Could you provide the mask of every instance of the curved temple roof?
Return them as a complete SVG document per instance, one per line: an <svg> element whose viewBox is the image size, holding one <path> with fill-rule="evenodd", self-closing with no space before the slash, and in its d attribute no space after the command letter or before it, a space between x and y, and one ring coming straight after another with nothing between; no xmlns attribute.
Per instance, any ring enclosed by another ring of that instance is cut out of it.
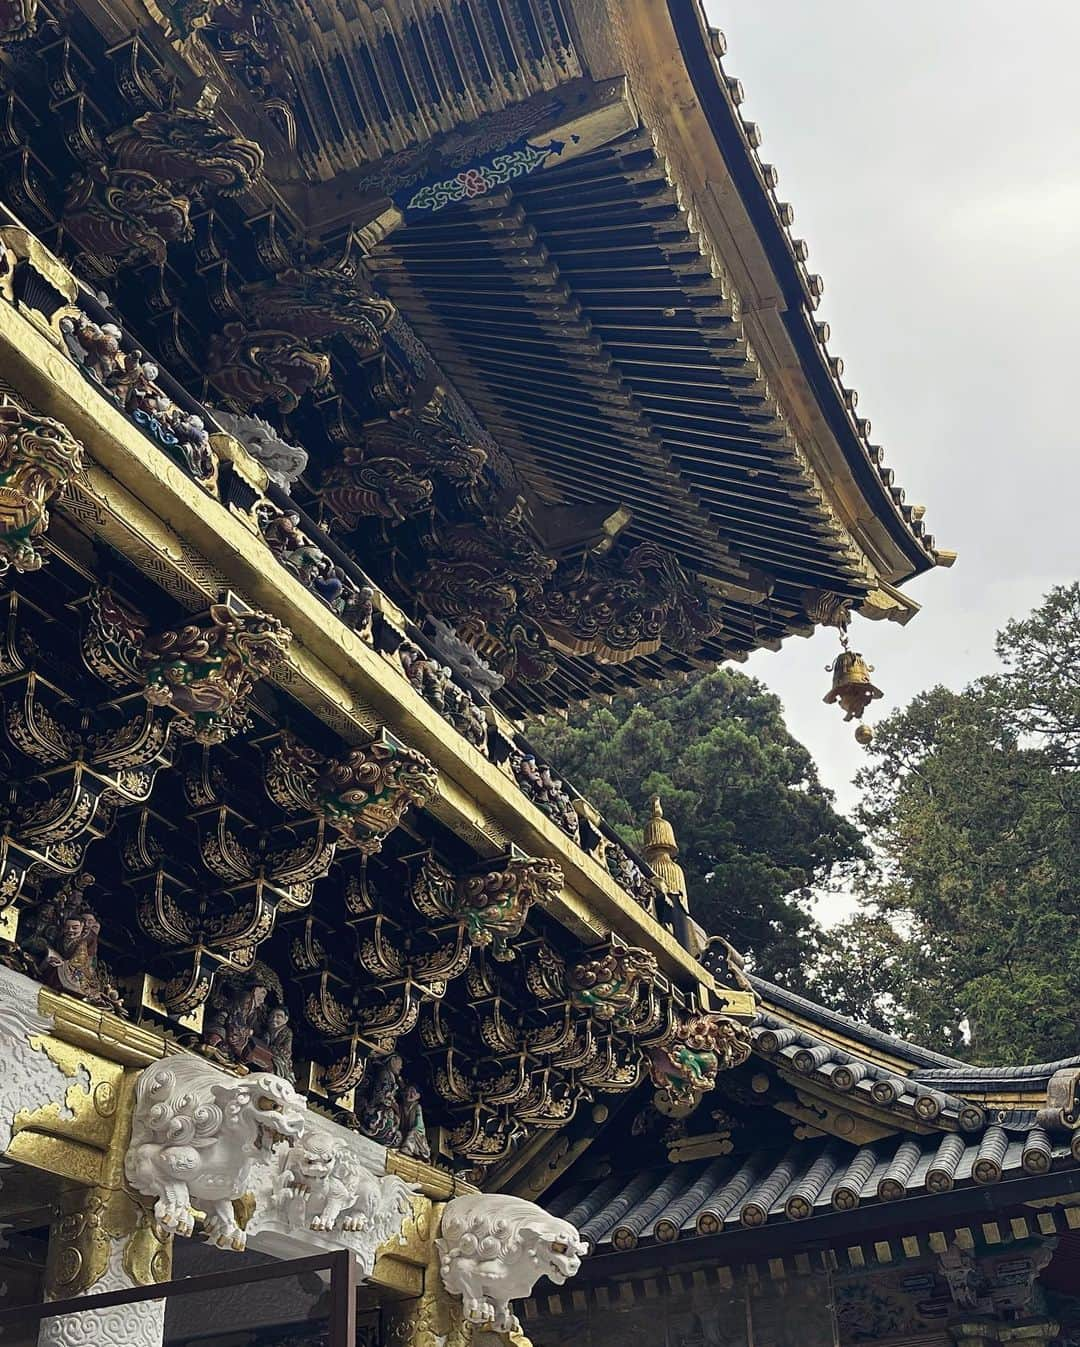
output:
<svg viewBox="0 0 1080 1347"><path fill-rule="evenodd" d="M500 700L513 712L546 710L747 653L856 610L905 622L918 607L896 587L950 559L894 481L816 314L822 291L760 145L698 0L391 0L376 6L341 0L249 7L260 40L243 45L215 6L165 6L123 42L107 5L77 0L83 11L70 61L48 47L73 89L94 82L36 142L50 168L8 155L13 197L27 201L35 228L63 224L63 239L92 238L90 222L64 203L71 174L117 172L110 154L152 154L138 128L183 115L245 150L243 183L225 194L192 170L193 236L160 242L161 286L142 284L143 244L104 260L118 311L178 380L239 411L266 414L309 455L293 498L312 515L334 517L334 540L410 615L472 623L468 639L510 675ZM37 125L49 119L26 62L8 72ZM28 132L12 122L8 148L22 154ZM133 105L154 107L150 124L134 115ZM447 437L466 452L448 463ZM178 108L197 89L200 111Z"/></svg>
<svg viewBox="0 0 1080 1347"><path fill-rule="evenodd" d="M770 1224L821 1219L812 1238L847 1242L856 1210L860 1229L896 1229L898 1218L883 1209L902 1199L945 1199L954 1213L1000 1211L1034 1199L1065 1196L1080 1189L1080 1131L1076 1130L1080 1058L1024 1067L982 1068L956 1061L852 1021L761 979L752 978L761 1008L751 1028L755 1055L745 1069L761 1102L789 1115L797 1126L788 1144L763 1141L753 1119L708 1157L568 1185L549 1202L550 1210L576 1223L598 1253L628 1253L677 1241L742 1233ZM924 1211L916 1201L904 1207L905 1230L945 1220L941 1203ZM975 1190L997 1189L991 1200Z"/></svg>

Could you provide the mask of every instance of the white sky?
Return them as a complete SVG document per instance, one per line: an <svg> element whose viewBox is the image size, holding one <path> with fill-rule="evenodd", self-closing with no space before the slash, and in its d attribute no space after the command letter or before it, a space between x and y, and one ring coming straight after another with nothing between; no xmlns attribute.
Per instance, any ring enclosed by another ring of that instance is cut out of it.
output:
<svg viewBox="0 0 1080 1347"><path fill-rule="evenodd" d="M795 234L808 240L810 268L825 278L820 316L831 324L830 352L844 358L845 376L910 501L926 503L928 526L940 544L961 554L953 570L937 570L906 588L925 608L906 628L856 619L851 635L873 664L885 697L867 717L882 716L938 681L957 687L994 666L993 633L1010 617L1026 614L1046 589L1080 574L1076 399L1080 377L1080 111L1074 66L1080 42L1080 7L1071 0L904 0L705 0L712 22L728 36L727 73L742 80L747 96L741 112L763 129L762 157L780 171L780 196L795 207ZM745 667L781 696L792 732L809 747L844 808L856 801L850 779L864 758L838 708L822 705L836 634L824 631L810 641L789 640L779 654L757 653Z"/></svg>

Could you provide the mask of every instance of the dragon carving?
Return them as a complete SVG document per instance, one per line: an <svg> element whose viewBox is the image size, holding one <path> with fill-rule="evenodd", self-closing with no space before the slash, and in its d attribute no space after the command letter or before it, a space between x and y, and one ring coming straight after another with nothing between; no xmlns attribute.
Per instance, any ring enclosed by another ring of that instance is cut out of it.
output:
<svg viewBox="0 0 1080 1347"><path fill-rule="evenodd" d="M227 603L211 604L206 625L192 624L143 638L140 655L144 665L144 697L153 705L171 707L176 714L177 729L204 744L220 743L244 725L244 705L258 678L264 676L283 656L292 634L276 619L264 613L237 608Z"/></svg>
<svg viewBox="0 0 1080 1347"><path fill-rule="evenodd" d="M289 811L305 810L331 824L365 856L379 851L385 839L400 823L410 804L424 805L435 793L438 778L434 766L422 755L386 734L366 745L354 747L338 758L326 757L285 732L269 757L266 774L267 789L274 801Z"/></svg>
<svg viewBox="0 0 1080 1347"><path fill-rule="evenodd" d="M189 241L193 234L192 207L210 194L236 195L251 186L262 173L263 153L256 143L231 134L215 121L211 99L194 108L150 111L108 137L96 158L69 182L64 215L65 225L83 251L79 262L100 278L110 277L121 267L149 262L163 267L170 243Z"/></svg>
<svg viewBox="0 0 1080 1347"><path fill-rule="evenodd" d="M618 947L602 951L576 963L568 970L566 979L571 1002L576 1009L589 1011L599 1020L610 1021L618 1028L626 1027L642 987L651 985L657 975L658 969L655 956L648 951L636 948Z"/></svg>
<svg viewBox="0 0 1080 1347"><path fill-rule="evenodd" d="M247 326L239 322L231 322L211 338L207 359L207 371L210 379L223 394L244 409L265 403L274 403L283 414L295 410L303 396L326 382L330 375L331 363L328 355L315 350L287 329Z"/></svg>
<svg viewBox="0 0 1080 1347"><path fill-rule="evenodd" d="M8 397L0 405L0 578L10 569L22 572L40 569L45 559L38 542L49 527L48 504L71 479L84 468L84 448L60 422L35 414Z"/></svg>
<svg viewBox="0 0 1080 1347"><path fill-rule="evenodd" d="M719 1071L737 1067L748 1059L752 1047L747 1029L730 1017L719 1014L700 1013L688 1017L675 1031L671 1038L652 1047L648 1057L651 1081L657 1090L657 1102L662 1111L688 1113L697 1105L702 1095L715 1087Z"/></svg>
<svg viewBox="0 0 1080 1347"><path fill-rule="evenodd" d="M563 885L563 872L557 863L549 859L512 855L496 867L481 874L462 877L458 882L454 912L465 922L470 943L479 947L490 947L493 957L506 962L515 956L510 943L523 930L529 910L535 904L546 908L558 897Z"/></svg>

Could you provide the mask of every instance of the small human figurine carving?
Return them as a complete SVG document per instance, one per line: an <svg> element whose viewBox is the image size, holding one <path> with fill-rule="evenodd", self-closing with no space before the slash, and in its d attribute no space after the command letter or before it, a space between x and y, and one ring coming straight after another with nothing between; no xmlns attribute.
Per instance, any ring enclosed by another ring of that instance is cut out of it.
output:
<svg viewBox="0 0 1080 1347"><path fill-rule="evenodd" d="M147 406L159 393L154 384L159 372L158 367L152 362L143 360L143 351L136 349L127 353L121 352L114 370L106 379L105 386L125 411L132 412L137 410L153 414Z"/></svg>
<svg viewBox="0 0 1080 1347"><path fill-rule="evenodd" d="M358 588L347 587L342 595L340 615L349 627L362 634L370 633L374 611L374 590L368 586Z"/></svg>
<svg viewBox="0 0 1080 1347"><path fill-rule="evenodd" d="M293 1031L289 1024L289 1012L285 1006L277 1006L272 1009L267 1017L266 1044L271 1056L274 1073L295 1085L295 1074L293 1064Z"/></svg>
<svg viewBox="0 0 1080 1347"><path fill-rule="evenodd" d="M209 1056L218 1056L241 1064L254 1045L256 1033L264 1024L268 985L256 976L241 983L231 980L214 996L208 1009L203 1031L203 1042Z"/></svg>
<svg viewBox="0 0 1080 1347"><path fill-rule="evenodd" d="M429 1160L431 1155L421 1104L421 1095L418 1087L403 1080L403 1060L399 1053L392 1053L377 1065L367 1099L358 1113L358 1129L376 1142L422 1160Z"/></svg>
<svg viewBox="0 0 1080 1347"><path fill-rule="evenodd" d="M393 1053L382 1062L377 1069L368 1099L361 1111L359 1120L361 1130L374 1141L389 1147L398 1147L402 1140L402 1124L399 1099L403 1061L399 1054Z"/></svg>
<svg viewBox="0 0 1080 1347"><path fill-rule="evenodd" d="M467 740L482 751L486 751L487 743L487 719L483 708L477 704L469 693L451 683L447 685L446 708L447 717L454 726Z"/></svg>
<svg viewBox="0 0 1080 1347"><path fill-rule="evenodd" d="M536 802L540 801L544 794L544 784L534 756L518 754L514 760L514 770L515 776L524 793Z"/></svg>
<svg viewBox="0 0 1080 1347"><path fill-rule="evenodd" d="M120 362L122 334L118 326L112 323L96 324L82 310L60 319L61 334L70 353L76 361L96 382L104 384L117 368Z"/></svg>
<svg viewBox="0 0 1080 1347"><path fill-rule="evenodd" d="M414 1084L408 1084L403 1087L401 1102L403 1139L400 1147L402 1154L426 1161L430 1161L431 1155L421 1104L420 1090Z"/></svg>
<svg viewBox="0 0 1080 1347"><path fill-rule="evenodd" d="M27 952L37 959L37 976L50 988L76 996L102 1008L116 1010L120 1008L120 995L112 984L106 965L98 957L98 943L101 926L96 916L86 903L85 892L94 882L93 875L83 874L70 881L38 909L33 932L26 944Z"/></svg>
<svg viewBox="0 0 1080 1347"><path fill-rule="evenodd" d="M250 972L228 979L215 990L208 1007L202 1034L202 1050L208 1058L230 1065L241 1065L260 1071L270 1071L293 1083L295 1078L292 1060L292 1033L279 979L266 965L257 964ZM267 1004L272 993L274 1005Z"/></svg>
<svg viewBox="0 0 1080 1347"><path fill-rule="evenodd" d="M286 560L287 555L298 548L306 540L300 528L300 515L293 511L280 511L272 514L268 509L261 512L259 522L262 535L276 558L283 564L288 564Z"/></svg>
<svg viewBox="0 0 1080 1347"><path fill-rule="evenodd" d="M423 696L423 666L426 662L424 655L418 647L410 643L405 643L398 649L398 658L406 678L415 691Z"/></svg>
<svg viewBox="0 0 1080 1347"><path fill-rule="evenodd" d="M451 685L451 671L447 666L439 665L435 660L427 661L427 670L425 682L425 695L430 704L441 713L446 711L448 689Z"/></svg>
<svg viewBox="0 0 1080 1347"><path fill-rule="evenodd" d="M213 475L215 460L210 444L210 436L201 417L195 414L186 414L174 406L172 415L168 419L168 427L183 448L186 460L192 471L198 478L207 478Z"/></svg>

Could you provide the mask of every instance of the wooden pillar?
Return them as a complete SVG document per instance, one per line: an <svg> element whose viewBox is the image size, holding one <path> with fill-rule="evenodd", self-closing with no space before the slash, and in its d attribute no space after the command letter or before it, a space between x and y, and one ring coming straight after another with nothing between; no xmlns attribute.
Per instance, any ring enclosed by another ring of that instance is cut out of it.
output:
<svg viewBox="0 0 1080 1347"><path fill-rule="evenodd" d="M147 1285L170 1279L172 1262L172 1237L158 1238L150 1213L124 1186L123 1161L129 1137L137 1071L127 1071L123 1081L112 1139L101 1166L101 1182L87 1187L71 1187L64 1196L50 1230L45 1282L47 1301ZM92 1342L97 1347L161 1347L166 1303L161 1299L44 1320L39 1330L38 1347L68 1347Z"/></svg>

